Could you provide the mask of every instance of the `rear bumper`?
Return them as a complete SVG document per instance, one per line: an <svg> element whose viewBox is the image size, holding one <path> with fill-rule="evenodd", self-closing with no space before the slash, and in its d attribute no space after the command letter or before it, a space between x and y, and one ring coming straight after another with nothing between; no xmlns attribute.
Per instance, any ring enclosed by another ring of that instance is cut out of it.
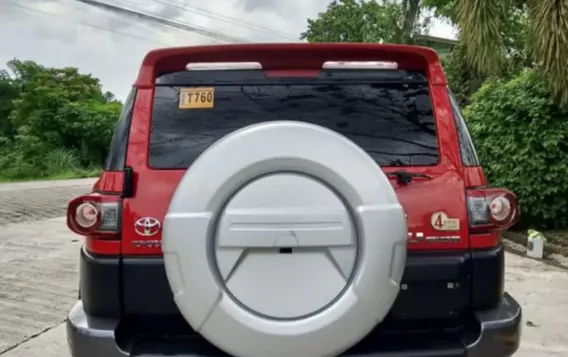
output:
<svg viewBox="0 0 568 357"><path fill-rule="evenodd" d="M497 309L477 312L475 315L480 324L480 333L478 338L467 346L468 356L502 356L504 357L513 355L519 347L522 329L522 310L519 304L509 294L505 293L500 305Z"/></svg>
<svg viewBox="0 0 568 357"><path fill-rule="evenodd" d="M402 281L402 288L387 320L429 320L454 318L467 310L483 310L497 306L503 294L504 266L504 251L502 245L491 249L464 251L409 251ZM80 259L80 293L84 309L88 315L109 318L119 318L125 315L180 315L171 292L162 257L111 257L94 255L82 248Z"/></svg>
<svg viewBox="0 0 568 357"><path fill-rule="evenodd" d="M434 343L432 339L404 336L404 344L394 345L387 341L395 341L397 337L389 336L385 339L385 343L378 343L370 349L367 345L363 351L356 347L341 356L346 357L352 356L363 357L431 357L438 356L455 357L459 356L478 357L494 356L499 357L507 357L512 355L518 348L520 342L522 311L520 305L509 295L505 292L498 307L491 310L481 311L474 313L476 329L469 330L440 339L440 343ZM115 332L118 326L119 320L89 317L84 311L82 302L78 301L70 312L67 321L67 338L72 357L114 357L137 356L155 357L172 355L171 349L160 351L160 348L153 348L151 352L146 351L139 353L121 349L117 344ZM226 354L211 352L216 350L210 348L205 351L202 341L195 342L195 350L189 351L194 340L190 339L182 343L186 353L172 353L179 357L222 357ZM166 344L171 348L172 343Z"/></svg>

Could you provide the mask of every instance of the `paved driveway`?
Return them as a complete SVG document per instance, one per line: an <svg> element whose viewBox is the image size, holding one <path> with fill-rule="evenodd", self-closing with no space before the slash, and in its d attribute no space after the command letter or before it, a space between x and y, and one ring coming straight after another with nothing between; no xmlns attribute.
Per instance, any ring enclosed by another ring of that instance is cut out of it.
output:
<svg viewBox="0 0 568 357"><path fill-rule="evenodd" d="M0 225L11 223L23 222L50 218L64 216L69 199L77 196L89 191L95 181L94 179L79 179L77 180L55 181L41 181L25 183L0 184Z"/></svg>
<svg viewBox="0 0 568 357"><path fill-rule="evenodd" d="M77 298L77 283L78 253L81 241L66 229L64 217L47 220L0 226L0 297L0 352L63 322L66 313Z"/></svg>
<svg viewBox="0 0 568 357"><path fill-rule="evenodd" d="M70 233L63 222L67 204L71 198L89 191L95 180L91 179L54 181L8 184L0 184L0 352L10 348L60 323L64 318L66 312L77 297L77 253L81 243L79 238Z"/></svg>
<svg viewBox="0 0 568 357"><path fill-rule="evenodd" d="M0 185L0 202L4 203L9 196L12 210L3 209L0 213L0 356L5 357L69 357L65 340L65 331L62 323L68 310L77 297L77 260L81 240L66 229L63 217L44 219L64 215L67 200L88 190L94 180L79 180L81 181ZM529 325L524 327L522 346L516 357L568 357L568 272L536 261L508 254L506 265L506 288L523 305L525 322Z"/></svg>

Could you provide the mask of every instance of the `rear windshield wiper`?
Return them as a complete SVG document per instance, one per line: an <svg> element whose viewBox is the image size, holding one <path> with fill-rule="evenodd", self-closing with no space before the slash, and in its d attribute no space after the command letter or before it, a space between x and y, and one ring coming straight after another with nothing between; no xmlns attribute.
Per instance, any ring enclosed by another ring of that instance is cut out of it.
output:
<svg viewBox="0 0 568 357"><path fill-rule="evenodd" d="M398 183L402 185L404 185L408 184L412 182L413 178L417 177L429 179L433 178L429 175L422 173L415 173L399 170L401 171L386 172L387 177L394 177L396 178Z"/></svg>

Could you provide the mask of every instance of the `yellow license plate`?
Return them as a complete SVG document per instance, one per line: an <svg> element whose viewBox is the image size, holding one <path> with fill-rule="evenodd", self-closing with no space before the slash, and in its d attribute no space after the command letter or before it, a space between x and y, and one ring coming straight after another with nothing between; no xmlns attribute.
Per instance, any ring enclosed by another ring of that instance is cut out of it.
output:
<svg viewBox="0 0 568 357"><path fill-rule="evenodd" d="M181 109L191 109L214 108L214 88L183 88L180 90L179 107Z"/></svg>

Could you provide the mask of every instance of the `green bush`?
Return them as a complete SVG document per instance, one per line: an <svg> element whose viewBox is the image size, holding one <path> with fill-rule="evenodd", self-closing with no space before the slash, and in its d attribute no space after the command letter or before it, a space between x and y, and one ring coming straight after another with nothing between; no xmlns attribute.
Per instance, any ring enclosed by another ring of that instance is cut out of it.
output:
<svg viewBox="0 0 568 357"><path fill-rule="evenodd" d="M20 153L12 151L3 151L0 158L0 181L4 179L11 179L38 178L43 176L41 169L32 163L23 161L21 157Z"/></svg>
<svg viewBox="0 0 568 357"><path fill-rule="evenodd" d="M90 75L82 74L75 68L48 68L31 61L12 60L7 64L11 71L0 71L0 179L29 179L53 177L68 177L89 175L94 172L92 168L101 166L106 155L115 124L122 109L122 105L110 92L102 93L100 81Z"/></svg>
<svg viewBox="0 0 568 357"><path fill-rule="evenodd" d="M80 167L79 160L76 154L72 151L64 149L57 149L52 151L47 154L44 166L44 173L48 176L56 176L62 173L73 170L78 171Z"/></svg>
<svg viewBox="0 0 568 357"><path fill-rule="evenodd" d="M568 114L563 112L555 105L543 79L533 71L526 70L507 82L496 80L489 80L472 96L470 105L464 109L464 113L476 145L480 158L492 185L505 187L515 192L519 196L521 207L521 219L520 226L531 226L539 228L564 228L568 226Z"/></svg>
<svg viewBox="0 0 568 357"><path fill-rule="evenodd" d="M100 167L81 165L80 155L77 151L61 148L57 148L34 157L30 159L25 157L26 151L18 150L16 145L11 147L11 150L0 150L0 182L6 180L46 179L62 179L86 177L92 177L97 176L100 172Z"/></svg>

